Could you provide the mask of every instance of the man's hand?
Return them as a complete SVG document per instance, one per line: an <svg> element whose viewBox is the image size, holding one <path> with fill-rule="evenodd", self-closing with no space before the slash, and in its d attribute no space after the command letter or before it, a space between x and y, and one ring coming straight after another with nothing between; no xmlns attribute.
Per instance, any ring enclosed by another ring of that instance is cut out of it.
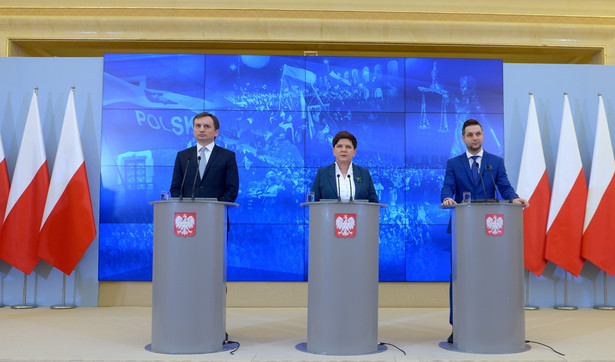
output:
<svg viewBox="0 0 615 362"><path fill-rule="evenodd" d="M529 202L526 200L522 198L516 198L512 200L513 203L522 204L524 205L524 208L528 208L529 206Z"/></svg>
<svg viewBox="0 0 615 362"><path fill-rule="evenodd" d="M445 199L444 199L441 205L442 206L448 205L452 205L457 204L455 200L451 198L447 198Z"/></svg>

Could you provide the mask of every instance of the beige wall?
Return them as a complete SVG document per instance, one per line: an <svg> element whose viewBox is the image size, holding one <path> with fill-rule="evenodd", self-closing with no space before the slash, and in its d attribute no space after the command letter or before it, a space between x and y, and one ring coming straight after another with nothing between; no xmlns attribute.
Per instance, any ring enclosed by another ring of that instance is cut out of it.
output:
<svg viewBox="0 0 615 362"><path fill-rule="evenodd" d="M499 58L506 62L615 64L615 5L610 0L519 0L515 1L481 0L343 0L306 0L300 1L278 0L151 0L137 2L148 4L144 7L124 0L3 0L0 6L0 56L101 56L106 52L226 53L301 55L306 54L369 56L409 56ZM307 302L307 283L229 283L228 306L305 306ZM448 302L448 283L380 283L380 305L384 307L407 306L446 306ZM151 282L100 282L99 305L151 305Z"/></svg>
<svg viewBox="0 0 615 362"><path fill-rule="evenodd" d="M70 0L4 0L0 8L0 56L99 56L106 52L164 52L301 54L305 51L317 51L321 55L382 55L499 58L509 62L582 63L615 64L615 55L611 54L615 36L615 7L609 0L541 0L496 1L492 0L368 0L342 1L310 0L298 1L276 0L220 0L216 1L186 0L149 0L146 6L136 6L131 2L112 0L84 0L77 2Z"/></svg>
<svg viewBox="0 0 615 362"><path fill-rule="evenodd" d="M227 307L307 307L307 282L228 282ZM448 307L448 292L449 284L445 282L435 283L413 282L388 282L379 284L379 307ZM100 282L99 295L99 306L151 306L152 296L152 286L150 282Z"/></svg>

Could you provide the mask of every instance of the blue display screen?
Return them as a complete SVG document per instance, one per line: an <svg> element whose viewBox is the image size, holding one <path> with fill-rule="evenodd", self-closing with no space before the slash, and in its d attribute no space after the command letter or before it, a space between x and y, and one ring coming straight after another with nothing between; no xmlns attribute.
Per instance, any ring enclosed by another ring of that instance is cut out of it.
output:
<svg viewBox="0 0 615 362"><path fill-rule="evenodd" d="M99 280L152 280L153 208L150 202L160 199L161 191L169 191L176 153L195 144L191 118L203 111L214 113L221 122L216 144L236 152L241 187L237 201L241 206L229 209L230 229L228 237L228 281L307 281L308 229L307 210L299 205L310 188L318 168L334 163L331 141L336 132L345 130L354 134L359 142L353 163L369 168L381 203L388 204L380 213L380 281L442 281L450 279L450 234L446 233L450 211L440 209L440 193L447 159L462 153L466 149L461 140L461 124L470 117L481 121L485 134L484 149L501 156L504 150L503 133L502 61L496 60L409 58L267 56L233 55L107 54L104 59L104 68L99 275Z"/></svg>

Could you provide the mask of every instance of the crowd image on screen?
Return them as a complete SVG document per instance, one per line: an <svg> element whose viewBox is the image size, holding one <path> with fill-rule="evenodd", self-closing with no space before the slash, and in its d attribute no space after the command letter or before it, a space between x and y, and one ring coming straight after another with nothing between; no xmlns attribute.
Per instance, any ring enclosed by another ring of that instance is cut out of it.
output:
<svg viewBox="0 0 615 362"><path fill-rule="evenodd" d="M170 181L172 156L179 150L194 145L190 117L204 110L212 112L221 121L216 145L234 151L239 169L239 208L228 211L231 222L228 253L228 280L306 280L308 212L302 206L318 168L333 163L332 140L337 131L348 130L358 138L357 154L353 161L358 165L369 168L380 202L388 206L380 211L380 280L448 280L450 252L442 242L449 215L448 211L440 209L439 195L444 176L445 161L453 154L461 153L459 127L467 117L479 119L485 128L485 144L491 152L501 153L503 149L501 98L501 61L447 60L407 58L258 56L243 55L165 56L142 55L131 57L108 55L105 59L105 88L103 118L103 157L108 163L101 172L105 190L101 203L101 222L113 222L115 226L101 229L101 272L107 280L124 277L143 264L151 269L151 243L139 243L132 240L151 237L151 233L131 234L129 221L151 223L152 209L150 203ZM126 163L118 159L146 152L153 161L135 172L149 182L147 190L131 190L125 185ZM147 256L127 258L120 250L135 248ZM136 109L141 117L135 122L126 121ZM182 73L187 67L195 72L193 76ZM137 66L141 59L147 66ZM182 94L183 84L189 90Z"/></svg>

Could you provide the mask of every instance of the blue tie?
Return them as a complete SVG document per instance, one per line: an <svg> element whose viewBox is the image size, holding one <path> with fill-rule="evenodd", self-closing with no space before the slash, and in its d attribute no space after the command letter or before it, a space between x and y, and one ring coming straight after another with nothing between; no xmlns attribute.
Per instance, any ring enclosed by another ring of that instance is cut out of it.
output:
<svg viewBox="0 0 615 362"><path fill-rule="evenodd" d="M477 185L480 179L480 178L477 160L479 156L477 155L475 156L471 156L474 162L473 163L471 171L473 178L474 183Z"/></svg>

